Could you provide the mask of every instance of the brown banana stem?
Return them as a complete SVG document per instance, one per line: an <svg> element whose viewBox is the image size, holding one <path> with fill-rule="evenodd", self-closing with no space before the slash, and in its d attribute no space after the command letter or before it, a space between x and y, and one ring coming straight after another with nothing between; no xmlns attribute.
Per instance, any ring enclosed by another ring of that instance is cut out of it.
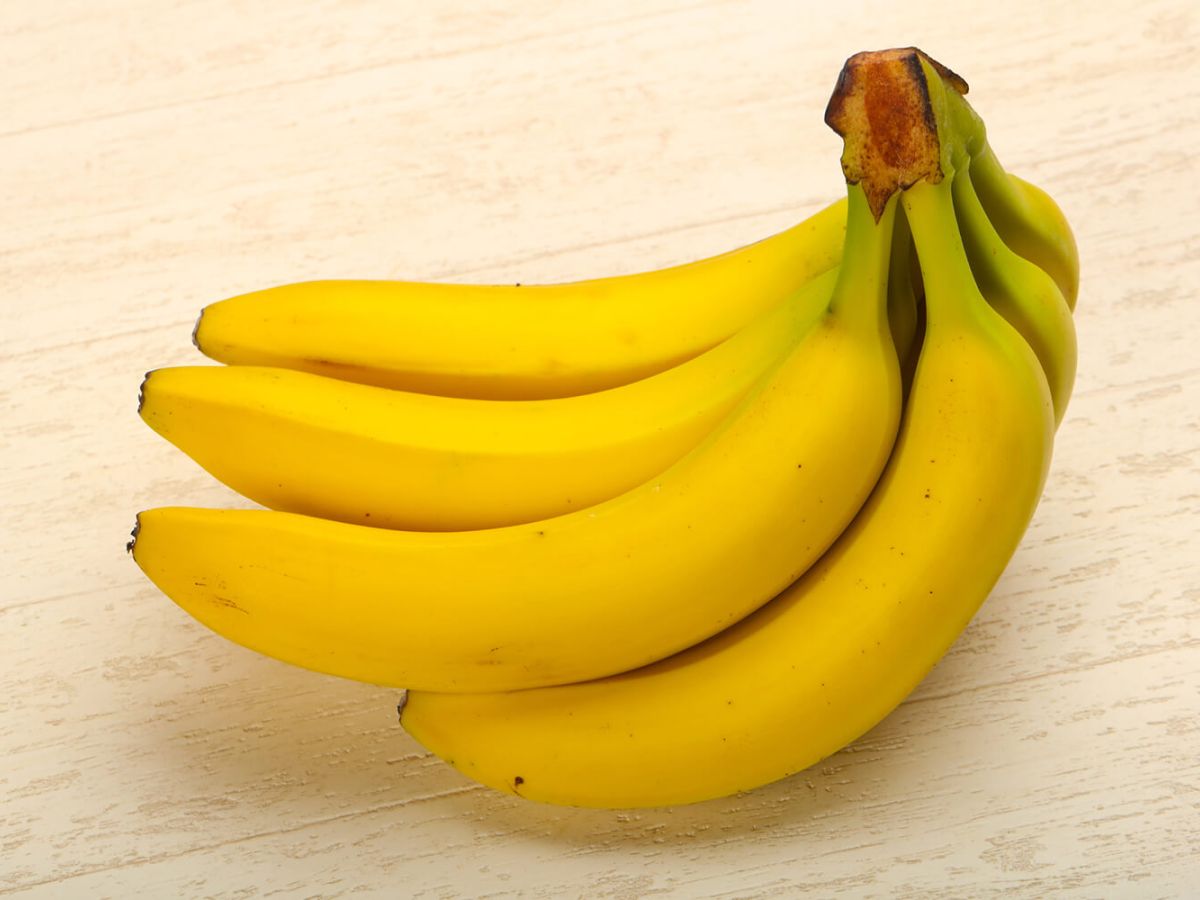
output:
<svg viewBox="0 0 1200 900"><path fill-rule="evenodd" d="M858 53L846 60L825 113L825 122L844 139L842 166L847 182L862 185L873 213L878 221L890 196L923 180L940 182L946 173L945 135L939 140L939 125L945 130L947 117L939 108L946 87L962 95L969 90L965 80L915 47ZM926 76L931 72L940 78L942 85L931 86Z"/></svg>

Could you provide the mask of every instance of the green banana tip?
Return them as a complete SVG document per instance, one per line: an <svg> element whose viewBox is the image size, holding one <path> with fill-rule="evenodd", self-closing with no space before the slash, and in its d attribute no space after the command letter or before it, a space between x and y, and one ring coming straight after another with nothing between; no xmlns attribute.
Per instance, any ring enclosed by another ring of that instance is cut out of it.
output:
<svg viewBox="0 0 1200 900"><path fill-rule="evenodd" d="M848 184L861 184L877 222L881 218L889 197L923 180L940 181L943 176L941 143L938 130L937 89L928 84L926 67L955 92L965 95L969 89L964 79L916 47L860 52L846 60L824 115L826 123L845 140L841 166Z"/></svg>

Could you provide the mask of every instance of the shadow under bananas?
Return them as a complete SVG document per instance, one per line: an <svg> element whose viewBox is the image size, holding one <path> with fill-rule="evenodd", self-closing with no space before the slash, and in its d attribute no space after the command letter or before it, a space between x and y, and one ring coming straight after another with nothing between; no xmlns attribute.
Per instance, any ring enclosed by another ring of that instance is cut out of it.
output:
<svg viewBox="0 0 1200 900"><path fill-rule="evenodd" d="M822 852L842 852L841 840L849 840L856 848L887 843L889 836L883 822L865 827L863 823L888 807L911 808L905 798L928 795L932 789L925 729L911 721L927 715L923 709L910 716L904 706L853 744L804 772L754 791L684 806L625 810L568 808L537 804L487 789L438 797L435 804L443 815L484 820L490 836L507 836L544 847L547 856L583 857L610 853L647 851L702 855L705 868L747 869L759 857L778 859L777 846L800 858L810 858Z"/></svg>
<svg viewBox="0 0 1200 900"><path fill-rule="evenodd" d="M886 845L894 836L890 824L911 832L913 817L928 816L925 825L934 830L946 828L945 810L961 806L961 791L978 782L978 777L1012 761L1003 757L1011 710L1006 704L979 704L979 696L1023 675L1024 639L1018 626L1038 604L1047 572L1064 564L1052 546L1028 540L1017 552L976 618L908 699L871 730L826 760L787 778L742 794L677 807L622 810L599 810L542 805L488 789L449 793L434 800L444 815L485 820L489 834L520 835L574 856L666 846L686 852L703 851L710 865L728 848L730 865L747 866L746 854L777 842L795 852L842 852L841 841L857 847ZM457 782L465 788L473 783L455 772ZM753 833L753 845L741 839Z"/></svg>
<svg viewBox="0 0 1200 900"><path fill-rule="evenodd" d="M791 777L747 793L686 806L632 810L577 809L538 804L478 786L417 744L397 723L398 692L311 673L256 655L218 638L180 614L181 620L163 624L177 636L167 640L201 664L187 666L187 684L164 684L145 734L174 795L191 798L191 807L224 822L223 830L296 830L332 820L366 816L395 817L396 826L445 819L480 822L491 838L540 843L556 854L583 856L617 850L675 847L683 852L703 851L709 865L728 852L730 864L746 865L747 842L740 839L753 833L755 853L777 841L795 849L806 834L831 852L830 833L855 833L857 844L888 841L884 820L864 834L863 821L901 803L911 813L910 797L924 797L920 808L934 810L930 795L953 795L954 786L929 764L929 756L945 749L944 741L976 748L988 738L952 708L964 688L963 658L969 658L974 683L995 683L1005 655L995 645L1019 638L984 621L974 623L917 692L874 729L830 758ZM1023 602L1018 563L1002 580L989 604L995 608ZM954 758L952 768L964 773L988 765L982 753L978 763ZM976 653L978 642L989 645L987 654ZM965 733L947 738L944 731L962 729ZM995 667L991 677L978 669Z"/></svg>
<svg viewBox="0 0 1200 900"><path fill-rule="evenodd" d="M174 814L161 825L184 827L189 817L222 822L222 833L292 830L334 819L383 813L397 818L397 825L446 818L480 822L490 835L543 841L568 854L667 844L712 848L748 833L779 829L795 836L797 822L812 820L814 830L824 830L821 820L848 814L864 803L887 802L887 795L903 789L905 761L892 752L906 745L905 729L891 718L859 741L818 766L776 784L742 795L674 808L620 811L567 808L538 804L478 786L417 744L398 724L395 708L399 693L294 669L232 646L195 626L187 640L208 665L192 666L187 690L164 685L141 736L159 771L150 784L168 785Z"/></svg>

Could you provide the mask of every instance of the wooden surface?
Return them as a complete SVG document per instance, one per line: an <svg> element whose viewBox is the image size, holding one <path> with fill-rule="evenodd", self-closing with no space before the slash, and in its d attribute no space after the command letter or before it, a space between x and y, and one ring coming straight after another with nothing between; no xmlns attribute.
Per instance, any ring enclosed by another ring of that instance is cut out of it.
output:
<svg viewBox="0 0 1200 900"><path fill-rule="evenodd" d="M1189 2L926 4L922 7L850 0L822 9L783 1L656 0L586 3L172 0L46 0L0 11L0 268L5 286L0 332L4 557L0 621L0 896L198 896L639 897L863 896L1180 897L1200 892L1200 575L1200 425L1198 172L1200 19ZM205 632L145 582L122 548L135 511L152 505L241 503L138 421L133 406L144 369L199 360L188 339L198 308L219 297L283 281L330 275L531 282L631 271L706 255L778 231L839 194L838 142L820 118L841 61L855 50L915 43L965 75L1003 163L1054 193L1074 223L1082 252L1079 380L1036 522L992 597L947 658L894 716L819 768L748 795L686 808L629 814L545 808L478 788L425 752L396 725L396 692L328 679L258 657Z"/></svg>

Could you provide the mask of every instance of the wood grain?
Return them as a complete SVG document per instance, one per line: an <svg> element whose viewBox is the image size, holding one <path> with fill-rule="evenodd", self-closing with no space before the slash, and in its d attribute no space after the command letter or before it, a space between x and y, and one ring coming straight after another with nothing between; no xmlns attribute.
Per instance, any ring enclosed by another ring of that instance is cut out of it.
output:
<svg viewBox="0 0 1200 900"><path fill-rule="evenodd" d="M1182 0L1108 4L1012 2L976 9L937 0L919 9L855 0L824 9L768 0L563 3L177 0L10 4L1 17L0 264L9 291L0 315L4 577L0 602L0 895L69 897L413 896L418 897L791 897L801 893L871 897L1186 897L1200 886L1200 367L1194 348L1199 327L1200 239L1194 207L1200 131L1198 14ZM812 771L738 798L638 814L544 808L478 788L419 748L396 724L394 693L298 671L230 645L191 621L145 582L122 549L135 510L160 503L244 504L142 426L133 410L143 370L198 359L187 338L199 307L222 296L277 282L328 276L545 281L642 269L714 253L781 229L839 194L838 143L820 117L842 59L858 49L914 43L965 75L1001 160L1055 195L1077 229L1084 275L1078 313L1080 375L1039 515L994 595L946 659L903 706L870 734Z"/></svg>

